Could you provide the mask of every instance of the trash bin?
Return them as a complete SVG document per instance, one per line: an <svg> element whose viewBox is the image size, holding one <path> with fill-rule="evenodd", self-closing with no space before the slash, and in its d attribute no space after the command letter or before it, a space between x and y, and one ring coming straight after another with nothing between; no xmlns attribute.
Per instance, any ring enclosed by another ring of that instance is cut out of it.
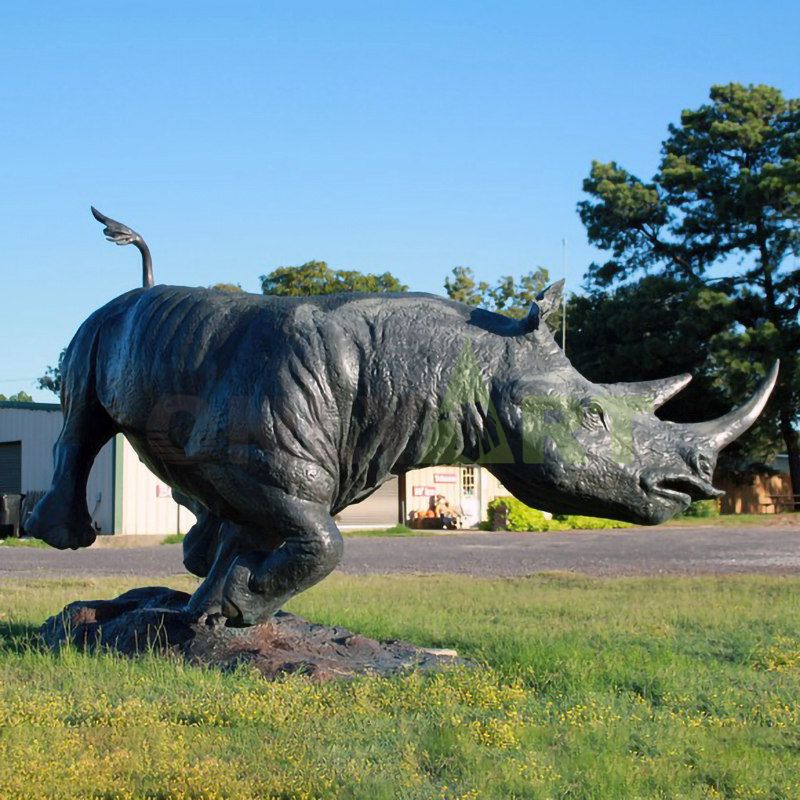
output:
<svg viewBox="0 0 800 800"><path fill-rule="evenodd" d="M0 538L6 538L10 536L18 537L19 535L21 506L23 495L19 494L2 494L0 497Z"/></svg>

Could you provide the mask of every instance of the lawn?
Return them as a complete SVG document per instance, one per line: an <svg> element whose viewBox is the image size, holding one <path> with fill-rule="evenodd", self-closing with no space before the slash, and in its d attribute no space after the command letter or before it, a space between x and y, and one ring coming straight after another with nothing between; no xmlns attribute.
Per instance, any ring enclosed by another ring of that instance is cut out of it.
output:
<svg viewBox="0 0 800 800"><path fill-rule="evenodd" d="M349 577L336 574L289 605L290 609L321 622L342 624L370 636L408 639L422 645L453 647L481 664L478 669L317 685L299 675L271 684L246 671L227 675L149 656L136 661L64 651L58 656L38 651L31 637L32 628L70 599L111 596L142 581L121 580L3 582L0 586L0 797L315 798L799 798L800 790L800 579L775 577L593 579L553 575L511 580L480 580L449 575ZM190 587L188 578L168 581L176 587Z"/></svg>
<svg viewBox="0 0 800 800"><path fill-rule="evenodd" d="M779 514L727 514L708 517L678 516L662 524L666 526L685 527L712 526L721 527L760 526L795 526L800 525L800 513L783 513Z"/></svg>

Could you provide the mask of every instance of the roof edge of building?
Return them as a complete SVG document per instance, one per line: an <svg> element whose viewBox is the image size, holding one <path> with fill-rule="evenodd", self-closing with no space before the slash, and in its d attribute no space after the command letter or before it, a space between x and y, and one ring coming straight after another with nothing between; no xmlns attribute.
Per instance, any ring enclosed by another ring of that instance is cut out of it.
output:
<svg viewBox="0 0 800 800"><path fill-rule="evenodd" d="M27 410L52 411L61 411L61 406L57 403L23 402L9 401L0 401L0 409Z"/></svg>

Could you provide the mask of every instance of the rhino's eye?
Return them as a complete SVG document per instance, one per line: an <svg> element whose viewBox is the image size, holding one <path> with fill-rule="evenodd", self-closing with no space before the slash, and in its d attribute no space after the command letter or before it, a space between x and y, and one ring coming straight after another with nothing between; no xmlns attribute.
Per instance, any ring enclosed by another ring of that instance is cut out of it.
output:
<svg viewBox="0 0 800 800"><path fill-rule="evenodd" d="M586 420L590 427L604 427L607 431L609 428L605 412L603 408L599 402L595 400L591 400L585 406Z"/></svg>

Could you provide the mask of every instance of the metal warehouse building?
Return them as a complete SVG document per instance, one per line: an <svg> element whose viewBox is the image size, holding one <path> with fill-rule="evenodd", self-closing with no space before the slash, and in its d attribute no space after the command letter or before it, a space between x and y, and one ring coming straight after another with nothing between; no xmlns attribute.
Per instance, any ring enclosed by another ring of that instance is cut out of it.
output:
<svg viewBox="0 0 800 800"><path fill-rule="evenodd" d="M194 515L172 499L170 488L161 482L143 463L123 435L118 434L102 448L96 459L88 480L87 503L95 527L99 532L109 534L167 534L188 531L195 521ZM53 447L61 430L63 417L59 404L0 402L0 494L40 494L49 488L53 474Z"/></svg>
<svg viewBox="0 0 800 800"><path fill-rule="evenodd" d="M172 499L171 489L148 469L122 434L117 434L98 454L88 480L87 503L95 528L102 534L157 534L186 533L195 521L195 515ZM473 527L487 515L486 508L492 497L509 494L491 474L475 465L421 468L391 479L363 502L349 507L336 517L343 528L389 527L407 519L412 511L425 511L436 495L441 494L463 511L465 527ZM24 494L32 501L49 488L53 474L53 448L62 427L62 412L59 404L4 402L0 403L0 494Z"/></svg>

